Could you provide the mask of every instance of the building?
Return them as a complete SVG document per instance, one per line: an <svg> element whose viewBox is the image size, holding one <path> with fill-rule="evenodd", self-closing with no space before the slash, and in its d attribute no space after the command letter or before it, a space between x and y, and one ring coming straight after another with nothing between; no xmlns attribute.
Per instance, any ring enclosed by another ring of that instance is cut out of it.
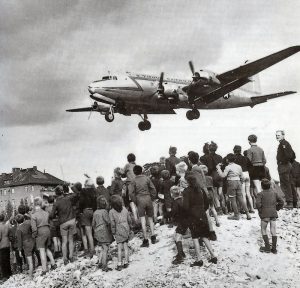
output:
<svg viewBox="0 0 300 288"><path fill-rule="evenodd" d="M0 174L0 211L4 210L8 202L11 201L12 205L16 207L20 204L21 199L25 199L30 203L33 201L34 197L41 196L41 197L45 194L54 194L54 189L57 185L61 185L65 182L47 173L39 171L35 165L31 168L24 169L20 168L13 168L11 173L4 173Z"/></svg>

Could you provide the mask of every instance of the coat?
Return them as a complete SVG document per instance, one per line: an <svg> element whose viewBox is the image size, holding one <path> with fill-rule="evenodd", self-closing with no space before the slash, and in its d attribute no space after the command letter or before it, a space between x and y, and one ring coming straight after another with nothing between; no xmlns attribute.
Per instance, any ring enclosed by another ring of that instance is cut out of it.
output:
<svg viewBox="0 0 300 288"><path fill-rule="evenodd" d="M111 229L112 233L114 236L117 243L121 243L125 242L129 240L131 221L131 219L128 211L124 206L122 210L119 214L115 209L111 209L109 212L109 216L111 224Z"/></svg>
<svg viewBox="0 0 300 288"><path fill-rule="evenodd" d="M111 243L113 242L113 238L110 226L110 220L108 212L106 209L98 209L94 212L93 217L92 226L94 230L94 236L96 239L100 244L105 243Z"/></svg>
<svg viewBox="0 0 300 288"><path fill-rule="evenodd" d="M276 193L272 188L267 190L263 190L262 192L258 193L256 200L256 205L261 219L266 218L278 218L278 215L277 210L280 210L283 206L284 202L282 198L280 197L278 193Z"/></svg>

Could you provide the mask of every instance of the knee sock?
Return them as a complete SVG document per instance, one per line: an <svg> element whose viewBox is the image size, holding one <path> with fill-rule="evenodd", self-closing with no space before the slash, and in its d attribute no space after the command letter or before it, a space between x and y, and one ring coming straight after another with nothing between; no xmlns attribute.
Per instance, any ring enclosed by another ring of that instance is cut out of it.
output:
<svg viewBox="0 0 300 288"><path fill-rule="evenodd" d="M182 256L185 255L183 251L182 241L177 241L176 243L175 241L178 253L178 255Z"/></svg>
<svg viewBox="0 0 300 288"><path fill-rule="evenodd" d="M266 249L270 249L269 238L268 240L268 235L263 235L263 239L265 244Z"/></svg>
<svg viewBox="0 0 300 288"><path fill-rule="evenodd" d="M272 236L272 249L275 250L276 250L277 242L277 236Z"/></svg>

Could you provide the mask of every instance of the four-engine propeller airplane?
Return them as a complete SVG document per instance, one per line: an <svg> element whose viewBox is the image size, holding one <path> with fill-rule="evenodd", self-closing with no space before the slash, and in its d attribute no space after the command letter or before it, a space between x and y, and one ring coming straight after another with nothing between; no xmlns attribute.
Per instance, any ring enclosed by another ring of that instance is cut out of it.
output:
<svg viewBox="0 0 300 288"><path fill-rule="evenodd" d="M247 106L253 107L258 104L266 102L271 99L295 93L295 91L287 91L266 95L259 95L259 92L251 88L254 75L292 55L300 51L300 46L293 46L252 62L247 62L243 65L239 67L221 74L216 74L206 70L201 70L195 73L193 62L189 62L190 68L193 75L193 80L187 80L168 78L164 78L163 71L159 77L142 74L136 74L130 73L104 76L101 80L94 81L88 87L91 97L95 102L89 107L65 110L69 112L90 112L95 111L105 116L106 121L111 122L114 120L114 113L119 113L128 116L133 114L137 114L141 116L142 120L138 125L139 129L143 131L151 129L151 124L148 119L148 114L176 114L174 110L182 108L189 109L186 114L187 119L191 120L200 118L200 113L197 109L220 109L235 108Z"/></svg>

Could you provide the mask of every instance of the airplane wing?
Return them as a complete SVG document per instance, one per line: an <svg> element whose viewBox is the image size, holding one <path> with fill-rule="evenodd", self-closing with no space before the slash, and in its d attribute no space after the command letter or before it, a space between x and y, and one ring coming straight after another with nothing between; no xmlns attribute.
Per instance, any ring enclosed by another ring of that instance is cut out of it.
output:
<svg viewBox="0 0 300 288"><path fill-rule="evenodd" d="M292 94L297 93L296 91L284 91L286 92L282 92L271 94L259 96L251 97L253 104L251 107L255 106L255 105L267 102L268 100L280 97Z"/></svg>
<svg viewBox="0 0 300 288"><path fill-rule="evenodd" d="M212 102L223 96L228 93L242 86L251 81L250 77L279 62L283 60L300 51L300 46L293 46L270 55L255 61L246 64L237 68L218 75L215 77L221 82L221 86L212 91L208 93L195 98L195 101L202 101L207 104Z"/></svg>
<svg viewBox="0 0 300 288"><path fill-rule="evenodd" d="M252 76L279 62L283 60L300 51L300 46L293 46L291 47L290 47L260 59L246 64L237 68L218 75L217 74L217 78L221 81L222 84L230 82L234 80Z"/></svg>

